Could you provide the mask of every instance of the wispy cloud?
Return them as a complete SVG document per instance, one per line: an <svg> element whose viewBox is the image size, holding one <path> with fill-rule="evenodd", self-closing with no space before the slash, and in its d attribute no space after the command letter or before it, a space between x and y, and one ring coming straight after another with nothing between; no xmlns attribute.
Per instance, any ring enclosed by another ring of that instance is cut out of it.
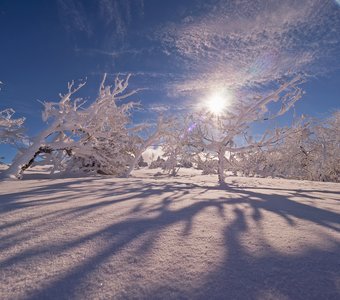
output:
<svg viewBox="0 0 340 300"><path fill-rule="evenodd" d="M131 55L129 56L141 55L141 54L150 52L154 49L152 47L150 48L146 48L132 49L134 48L128 49L116 50L108 51L99 49L85 48L80 48L76 47L75 50L77 52L81 52L89 55L93 55L98 54L112 57L113 58L117 58L124 55Z"/></svg>
<svg viewBox="0 0 340 300"><path fill-rule="evenodd" d="M123 72L133 68L132 73L145 76L145 81L149 80L151 89L165 89L170 96L197 93L221 86L233 88L250 87L267 84L299 72L304 72L313 75L328 72L330 67L339 68L340 61L335 59L340 51L340 9L335 0L237 0L233 1L217 0L194 0L182 5L181 12L177 17L179 21L172 15L161 10L161 2L145 6L143 0L99 0L91 3L78 0L58 0L62 18L68 31L85 32L92 42L86 44L76 43L76 51L89 55L98 55L107 56L107 65L104 69L116 68ZM158 11L157 22L141 22L142 19L154 18L154 11ZM171 6L176 12L179 8L175 4Z"/></svg>
<svg viewBox="0 0 340 300"><path fill-rule="evenodd" d="M60 19L65 29L70 33L74 31L85 32L89 37L92 33L92 28L89 21L84 7L81 1L74 0L58 0L58 4L59 12Z"/></svg>
<svg viewBox="0 0 340 300"><path fill-rule="evenodd" d="M179 104L177 102L176 105L170 104L165 104L162 102L158 102L160 103L154 103L149 105L144 108L146 111L154 113L172 113L179 114L184 113L188 111L193 111L193 110L201 108L195 104L187 102Z"/></svg>
<svg viewBox="0 0 340 300"><path fill-rule="evenodd" d="M89 38L93 38L97 40L101 40L104 45L110 40L115 39L115 41L124 39L128 33L129 27L132 20L135 16L133 11L137 12L137 17L141 17L143 15L144 3L142 0L102 0L85 2L80 0L58 0L58 6L60 19L62 24L69 33L75 33L74 37L80 32L85 32Z"/></svg>
<svg viewBox="0 0 340 300"><path fill-rule="evenodd" d="M99 0L99 14L101 18L106 26L112 26L116 35L122 36L126 36L127 28L131 20L131 9L130 2L126 1L120 2L121 1L103 0Z"/></svg>
<svg viewBox="0 0 340 300"><path fill-rule="evenodd" d="M308 72L312 73L324 71L319 63L323 60L332 58L335 53L340 50L340 31L335 29L340 27L340 13L333 1L321 0L289 0L285 1L267 0L245 0L241 1L214 1L214 5L205 4L196 8L196 15L185 17L180 24L172 23L157 31L154 37L162 43L165 54L174 56L179 67L187 74L187 78L172 83L173 92L192 92L196 90L212 88L217 84L221 84L236 87L267 83L297 72Z"/></svg>

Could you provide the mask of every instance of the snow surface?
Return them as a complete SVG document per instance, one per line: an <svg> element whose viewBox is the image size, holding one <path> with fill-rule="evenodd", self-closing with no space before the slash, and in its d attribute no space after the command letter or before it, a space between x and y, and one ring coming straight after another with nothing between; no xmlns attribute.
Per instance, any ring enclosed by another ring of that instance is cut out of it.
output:
<svg viewBox="0 0 340 300"><path fill-rule="evenodd" d="M159 170L137 170L132 178L92 177L81 178L47 179L44 173L27 175L24 181L0 181L0 299L340 299L340 184L276 179L227 177L228 187L221 189L216 184L217 176L203 176L193 170L182 170L179 177L153 176Z"/></svg>

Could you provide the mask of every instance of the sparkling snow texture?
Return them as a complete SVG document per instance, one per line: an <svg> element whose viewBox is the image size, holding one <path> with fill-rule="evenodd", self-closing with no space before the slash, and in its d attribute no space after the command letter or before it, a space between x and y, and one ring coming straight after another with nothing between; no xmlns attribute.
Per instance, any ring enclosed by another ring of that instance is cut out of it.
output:
<svg viewBox="0 0 340 300"><path fill-rule="evenodd" d="M139 170L129 179L105 177L54 179L44 179L44 174L37 175L27 174L23 181L0 181L0 299L340 299L340 184L274 179L227 177L228 186L222 189L217 184L215 176L203 176L194 171L183 170L178 177L152 176L157 170Z"/></svg>

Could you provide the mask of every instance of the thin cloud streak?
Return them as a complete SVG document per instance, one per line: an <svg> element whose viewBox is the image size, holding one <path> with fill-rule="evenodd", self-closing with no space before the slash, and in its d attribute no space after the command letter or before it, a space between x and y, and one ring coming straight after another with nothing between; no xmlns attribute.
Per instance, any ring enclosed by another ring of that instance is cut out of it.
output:
<svg viewBox="0 0 340 300"><path fill-rule="evenodd" d="M251 0L226 4L223 0L212 6L205 5L204 10L199 17L186 17L181 24L169 24L157 32L154 37L162 43L165 53L174 56L188 78L182 81L172 83L172 89L174 93L184 93L213 88L216 82L221 83L232 88L236 88L268 83L299 72L307 72L312 74L324 72L317 64L324 59L330 59L339 48L339 40L340 34L333 28L340 28L339 12L332 1L318 0L262 1Z"/></svg>
<svg viewBox="0 0 340 300"><path fill-rule="evenodd" d="M141 55L147 52L148 53L152 51L153 49L151 46L150 48L130 49L125 49L114 51L109 51L98 49L89 49L75 48L75 52L81 52L90 55L100 54L101 55L109 56L113 58L117 58L121 56L128 55L132 55L136 56L137 55Z"/></svg>
<svg viewBox="0 0 340 300"><path fill-rule="evenodd" d="M89 38L96 39L100 36L104 36L102 43L105 44L124 40L128 34L130 25L133 19L137 17L139 18L143 17L144 3L142 0L101 0L90 2L86 2L79 0L59 0L57 1L60 20L67 32L71 34L76 38L78 32L85 32ZM138 17L133 14L133 10L138 11Z"/></svg>
<svg viewBox="0 0 340 300"><path fill-rule="evenodd" d="M61 22L65 29L68 33L72 33L73 31L82 32L86 32L87 36L91 36L93 32L82 2L75 0L57 0L59 15Z"/></svg>
<svg viewBox="0 0 340 300"><path fill-rule="evenodd" d="M236 89L266 85L298 73L303 73L313 76L323 74L339 67L339 62L334 59L340 50L340 25L340 9L333 0L245 0L239 1L209 0L192 2L190 7L183 5L180 22L169 22L169 16L162 18L162 24L141 26L134 26L143 18L148 18L152 6L144 6L144 1L122 0L101 0L92 5L95 9L89 15L87 6L78 0L59 0L60 8L71 10L67 13L76 18L65 26L76 31L85 32L97 42L91 44L91 48L77 44L74 51L88 55L98 55L107 56L106 72L115 67L123 72L128 73L127 69L135 64L137 71L133 70L132 74L145 76L144 81L150 83L149 89L164 89L169 96L200 94L219 86ZM102 31L100 35L96 34L100 28Z"/></svg>

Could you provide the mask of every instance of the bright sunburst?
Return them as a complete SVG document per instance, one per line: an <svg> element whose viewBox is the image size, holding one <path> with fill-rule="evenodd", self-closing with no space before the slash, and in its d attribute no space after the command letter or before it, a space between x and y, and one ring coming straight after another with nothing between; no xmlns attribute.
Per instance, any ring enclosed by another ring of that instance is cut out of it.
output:
<svg viewBox="0 0 340 300"><path fill-rule="evenodd" d="M208 97L206 101L205 102L205 107L212 113L216 115L219 115L223 113L228 106L230 106L231 102L231 93L224 89L220 89L216 91L215 91L210 95Z"/></svg>

